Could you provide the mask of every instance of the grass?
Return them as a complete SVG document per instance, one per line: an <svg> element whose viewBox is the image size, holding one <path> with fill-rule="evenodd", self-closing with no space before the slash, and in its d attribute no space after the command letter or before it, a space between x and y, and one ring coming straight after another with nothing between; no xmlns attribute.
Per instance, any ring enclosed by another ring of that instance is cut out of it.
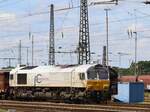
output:
<svg viewBox="0 0 150 112"><path fill-rule="evenodd" d="M146 104L150 104L150 92L145 92L144 97L145 97L145 101L142 103Z"/></svg>
<svg viewBox="0 0 150 112"><path fill-rule="evenodd" d="M145 95L143 95L147 98L150 98L150 92L145 92Z"/></svg>
<svg viewBox="0 0 150 112"><path fill-rule="evenodd" d="M0 109L0 112L8 112L6 110Z"/></svg>

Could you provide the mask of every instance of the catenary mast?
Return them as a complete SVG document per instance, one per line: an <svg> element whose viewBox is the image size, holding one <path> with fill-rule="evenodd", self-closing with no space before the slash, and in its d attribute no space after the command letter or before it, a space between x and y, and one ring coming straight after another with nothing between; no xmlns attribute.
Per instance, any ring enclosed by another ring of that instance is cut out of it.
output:
<svg viewBox="0 0 150 112"><path fill-rule="evenodd" d="M88 12L88 5L87 0L80 0L80 22L79 37L79 47L78 45L79 57L78 64L89 64L90 62L90 57L91 59L90 52L90 40L89 31L89 27Z"/></svg>

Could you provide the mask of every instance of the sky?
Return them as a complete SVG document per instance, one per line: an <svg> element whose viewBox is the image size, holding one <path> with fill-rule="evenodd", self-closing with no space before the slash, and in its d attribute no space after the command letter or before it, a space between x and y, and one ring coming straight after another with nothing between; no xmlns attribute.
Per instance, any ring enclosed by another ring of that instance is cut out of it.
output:
<svg viewBox="0 0 150 112"><path fill-rule="evenodd" d="M105 9L107 8L111 9L109 12L109 63L112 66L118 66L128 68L134 60L135 39L135 35L129 36L127 32L129 29L135 32L135 27L136 29L138 40L138 51L137 49L138 57L138 61L150 60L150 51L149 53L150 41L150 5L143 4L144 0L121 0L118 5L112 4L103 4L99 5L89 6L89 16L90 32L90 36L91 52L95 52L92 54L91 61L97 61L101 62L102 56L103 46L106 45L106 34ZM48 50L49 28L49 16L50 4L54 4L55 10L68 7L73 5L74 7L80 5L80 0L0 0L0 67L8 66L8 60L2 58L17 58L11 61L11 66L16 66L18 62L18 51L19 41L22 40L22 64L27 64L27 47L29 50L29 63L31 66L31 38L29 38L29 32L31 32L34 37L34 65L43 65L47 64L48 60ZM56 51L72 52L76 50L78 44L79 36L80 10L79 8L73 8L73 9L55 12L55 47ZM56 54L56 64L77 64L77 54L68 53L66 54ZM104 1L106 0L88 0L89 4L96 2ZM121 56L121 62L120 64L118 52L126 54L126 55Z"/></svg>

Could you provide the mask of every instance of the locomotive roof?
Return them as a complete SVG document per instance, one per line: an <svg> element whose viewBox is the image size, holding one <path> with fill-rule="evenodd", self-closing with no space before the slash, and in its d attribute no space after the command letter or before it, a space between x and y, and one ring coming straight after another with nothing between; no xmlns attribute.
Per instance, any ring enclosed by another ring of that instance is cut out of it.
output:
<svg viewBox="0 0 150 112"><path fill-rule="evenodd" d="M22 67L14 69L15 71L16 69L19 70L21 72L70 72L74 71L79 72L85 72L91 67L96 65L94 64L88 64L84 65L79 65L65 66L41 66L27 67Z"/></svg>

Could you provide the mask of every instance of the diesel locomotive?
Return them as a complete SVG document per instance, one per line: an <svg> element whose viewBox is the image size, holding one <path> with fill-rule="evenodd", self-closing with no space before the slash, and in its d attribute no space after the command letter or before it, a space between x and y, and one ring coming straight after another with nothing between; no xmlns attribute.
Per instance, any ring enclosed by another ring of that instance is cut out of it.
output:
<svg viewBox="0 0 150 112"><path fill-rule="evenodd" d="M118 76L116 72L111 68L109 67L105 67L99 64L88 64L84 65L80 65L60 66L19 66L14 69L11 70L9 74L9 86L3 91L1 93L2 98L9 99L43 99L67 101L78 102L99 102L110 99L112 95L117 93L117 80Z"/></svg>

